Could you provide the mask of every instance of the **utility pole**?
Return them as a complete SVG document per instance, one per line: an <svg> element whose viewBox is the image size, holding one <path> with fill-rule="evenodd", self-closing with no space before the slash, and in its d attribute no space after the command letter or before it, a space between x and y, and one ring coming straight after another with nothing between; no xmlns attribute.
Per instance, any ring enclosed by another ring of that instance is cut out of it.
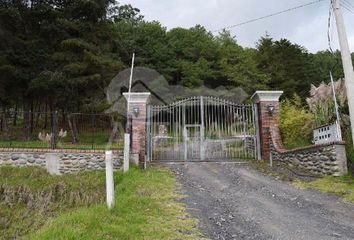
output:
<svg viewBox="0 0 354 240"><path fill-rule="evenodd" d="M336 20L337 29L341 52L342 60L343 67L348 101L351 126L352 135L354 144L354 73L352 61L346 31L342 14L340 7L340 0L331 0L332 5Z"/></svg>

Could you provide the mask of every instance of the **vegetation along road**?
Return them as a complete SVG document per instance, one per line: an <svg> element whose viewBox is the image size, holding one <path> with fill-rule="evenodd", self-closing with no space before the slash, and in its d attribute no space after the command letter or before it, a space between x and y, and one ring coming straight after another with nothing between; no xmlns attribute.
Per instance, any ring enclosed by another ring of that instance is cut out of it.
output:
<svg viewBox="0 0 354 240"><path fill-rule="evenodd" d="M183 186L183 190L186 196L183 201L187 204L192 214L200 220L200 227L204 233L212 239L323 239L354 239L354 206L349 203L345 203L338 197L331 194L320 193L314 190L301 190L294 187L289 183L265 176L252 169L249 165L233 163L209 163L196 163L174 164L169 165Z"/></svg>

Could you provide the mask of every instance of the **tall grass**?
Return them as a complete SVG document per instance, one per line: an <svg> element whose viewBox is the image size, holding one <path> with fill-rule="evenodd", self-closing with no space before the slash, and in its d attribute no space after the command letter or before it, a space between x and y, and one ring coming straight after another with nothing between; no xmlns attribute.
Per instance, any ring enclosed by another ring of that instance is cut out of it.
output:
<svg viewBox="0 0 354 240"><path fill-rule="evenodd" d="M126 174L115 172L114 179L116 190L115 207L109 211L105 204L105 179L104 172L88 172L75 175L49 176L44 170L37 168L22 168L0 167L0 173L0 216L0 239L37 239L54 240L67 239L83 240L90 239L182 239L202 239L203 237L197 229L197 221L189 217L183 204L178 201L182 196L177 193L178 185L171 172L165 169L156 168L145 171L134 167Z"/></svg>
<svg viewBox="0 0 354 240"><path fill-rule="evenodd" d="M70 212L65 213L47 224L38 232L32 235L31 239L43 240L52 239L60 240L65 239L85 240L90 239L149 239L153 240L158 239L200 239L202 237L196 228L196 221L190 218L186 212L184 206L177 201L181 196L176 191L176 182L169 171L162 169L153 169L146 171L138 169L132 169L130 172L124 175L120 173L115 174L116 194L115 207L109 211L104 204L92 207L82 207Z"/></svg>
<svg viewBox="0 0 354 240"><path fill-rule="evenodd" d="M12 167L0 167L0 239L10 239L14 237L20 237L38 229L50 218L54 217L60 212L79 207L80 206L90 206L104 202L105 197L105 188L104 173L101 172L83 173L75 175L51 176L43 169L35 167L16 168Z"/></svg>

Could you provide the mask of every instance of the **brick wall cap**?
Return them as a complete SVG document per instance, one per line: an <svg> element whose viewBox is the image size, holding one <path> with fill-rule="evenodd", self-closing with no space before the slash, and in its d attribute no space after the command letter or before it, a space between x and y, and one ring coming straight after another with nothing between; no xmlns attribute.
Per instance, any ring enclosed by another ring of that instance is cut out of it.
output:
<svg viewBox="0 0 354 240"><path fill-rule="evenodd" d="M333 142L324 144L312 145L307 146L293 149L284 149L281 151L279 152L286 153L294 153L296 152L314 149L318 149L329 146L340 145L345 145L347 144L343 141L337 141Z"/></svg>
<svg viewBox="0 0 354 240"><path fill-rule="evenodd" d="M255 103L257 103L266 101L270 101L279 102L279 99L283 93L283 91L257 91L252 95L251 100Z"/></svg>
<svg viewBox="0 0 354 240"><path fill-rule="evenodd" d="M147 103L149 101L151 93L149 92L138 92L130 93L130 94L128 92L124 93L123 94L123 95L126 99L128 101L130 95L130 102L131 103Z"/></svg>

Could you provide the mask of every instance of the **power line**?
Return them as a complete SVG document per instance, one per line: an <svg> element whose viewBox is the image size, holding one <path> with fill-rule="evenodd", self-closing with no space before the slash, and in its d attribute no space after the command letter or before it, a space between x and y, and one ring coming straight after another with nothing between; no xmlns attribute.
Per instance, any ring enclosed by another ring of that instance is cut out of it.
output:
<svg viewBox="0 0 354 240"><path fill-rule="evenodd" d="M340 6L347 10L348 11L354 14L354 7L349 1L343 0L340 2Z"/></svg>
<svg viewBox="0 0 354 240"><path fill-rule="evenodd" d="M236 24L222 28L221 28L217 30L213 30L212 32L218 32L224 30L233 28L237 27L251 23L268 18L278 15L288 12L292 11L305 7L318 3L323 1L325 0L317 0L311 2L287 9L277 12L260 17L252 19Z"/></svg>
<svg viewBox="0 0 354 240"><path fill-rule="evenodd" d="M347 10L349 12L353 14L354 14L353 10L351 8L344 4L340 4L340 6ZM344 2L343 1L343 3L344 3Z"/></svg>
<svg viewBox="0 0 354 240"><path fill-rule="evenodd" d="M354 8L354 5L348 0L342 0L342 4L344 2L349 6L352 8Z"/></svg>

